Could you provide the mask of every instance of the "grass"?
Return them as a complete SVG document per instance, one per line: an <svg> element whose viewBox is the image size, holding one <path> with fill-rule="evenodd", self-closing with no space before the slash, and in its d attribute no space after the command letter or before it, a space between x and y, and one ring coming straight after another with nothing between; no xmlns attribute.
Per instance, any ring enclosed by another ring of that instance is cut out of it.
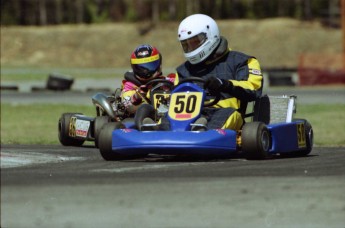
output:
<svg viewBox="0 0 345 228"><path fill-rule="evenodd" d="M60 115L64 112L80 112L91 117L96 114L93 106L58 105L39 105L35 106L29 105L23 105L1 104L1 144L59 144L57 132L57 125ZM311 122L313 127L315 136L314 138L316 146L345 146L345 121L345 105L336 105L330 104L328 105L305 105L298 108L298 115L295 117L304 118Z"/></svg>
<svg viewBox="0 0 345 228"><path fill-rule="evenodd" d="M316 145L325 146L345 146L345 110L345 104L334 104L330 105L324 104L319 104L317 105L308 105L298 106L298 113L297 117L304 118L308 120L313 126L315 143Z"/></svg>
<svg viewBox="0 0 345 228"><path fill-rule="evenodd" d="M139 35L140 28L144 24L120 23L85 25L65 25L40 27L28 26L24 27L16 26L2 26L0 35L1 45L1 68L28 68L32 67L41 68L82 68L86 69L93 68L129 68L129 55L138 44L148 43L154 45L160 50L163 56L163 70L167 67L176 67L185 60L181 47L177 39L177 30L179 22L162 23L153 27L146 35ZM341 29L332 29L324 27L317 21L306 22L285 18L273 18L261 20L219 20L218 24L222 35L227 38L232 49L244 52L257 57L263 68L274 67L297 67L300 55L305 52L312 53L324 53L328 54L341 53L342 47L342 34ZM1 76L8 76L2 72Z"/></svg>
<svg viewBox="0 0 345 228"><path fill-rule="evenodd" d="M62 113L67 112L80 112L86 115L93 116L95 115L95 109L91 106L58 105L21 105L1 104L1 144L58 144L58 120Z"/></svg>

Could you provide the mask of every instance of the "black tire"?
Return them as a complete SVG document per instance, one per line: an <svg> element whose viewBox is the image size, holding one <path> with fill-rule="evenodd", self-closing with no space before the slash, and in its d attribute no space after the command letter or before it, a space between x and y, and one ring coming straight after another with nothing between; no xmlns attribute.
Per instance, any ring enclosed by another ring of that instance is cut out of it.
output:
<svg viewBox="0 0 345 228"><path fill-rule="evenodd" d="M136 112L134 119L135 126L136 126L138 130L141 130L143 122L143 120L147 117L153 119L155 119L155 110L153 106L149 104L142 104L138 109Z"/></svg>
<svg viewBox="0 0 345 228"><path fill-rule="evenodd" d="M98 148L98 141L99 135L101 130L104 125L105 124L111 122L111 118L108 116L97 116L94 121L94 133L95 143L95 147Z"/></svg>
<svg viewBox="0 0 345 228"><path fill-rule="evenodd" d="M260 122L249 122L244 125L242 131L241 137L242 147L242 151L245 155L247 159L252 160L259 160L264 159L268 156L268 152L270 148L271 144L271 139L269 131L264 123Z"/></svg>
<svg viewBox="0 0 345 228"><path fill-rule="evenodd" d="M63 113L60 118L58 124L58 137L61 144L65 146L81 146L84 142L86 140L78 139L74 138L69 136L69 129L70 121L71 117L77 114L82 114L80 113Z"/></svg>
<svg viewBox="0 0 345 228"><path fill-rule="evenodd" d="M110 123L104 124L100 132L98 140L98 144L101 155L104 159L108 161L111 160L121 160L126 158L126 156L117 153L112 150L112 132L117 129L122 129L126 127L120 122L112 122Z"/></svg>
<svg viewBox="0 0 345 228"><path fill-rule="evenodd" d="M72 85L74 81L74 79L69 76L62 75L54 73L52 74L50 74L47 81L46 88L49 90L62 91L66 90L70 90Z"/></svg>

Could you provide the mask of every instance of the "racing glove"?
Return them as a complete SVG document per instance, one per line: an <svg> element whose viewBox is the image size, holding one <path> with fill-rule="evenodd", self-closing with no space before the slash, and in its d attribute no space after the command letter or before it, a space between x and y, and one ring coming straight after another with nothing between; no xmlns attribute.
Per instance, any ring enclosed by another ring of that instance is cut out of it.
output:
<svg viewBox="0 0 345 228"><path fill-rule="evenodd" d="M232 82L228 80L222 79L212 76L207 79L204 85L204 89L208 89L211 94L214 94L218 92L223 92L230 93L232 90L233 86Z"/></svg>
<svg viewBox="0 0 345 228"><path fill-rule="evenodd" d="M140 86L137 90L136 88L136 93L132 95L131 99L131 103L134 105L137 105L141 103L142 101L142 97L145 97L147 92L148 92L148 88L144 85Z"/></svg>
<svg viewBox="0 0 345 228"><path fill-rule="evenodd" d="M142 99L139 94L136 93L132 95L130 99L130 101L133 105L137 105L141 103L142 101Z"/></svg>

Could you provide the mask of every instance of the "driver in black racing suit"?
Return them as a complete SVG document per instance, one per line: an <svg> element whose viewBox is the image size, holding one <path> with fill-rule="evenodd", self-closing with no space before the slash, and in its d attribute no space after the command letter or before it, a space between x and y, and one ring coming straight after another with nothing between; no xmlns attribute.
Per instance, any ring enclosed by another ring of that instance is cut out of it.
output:
<svg viewBox="0 0 345 228"><path fill-rule="evenodd" d="M178 38L182 46L187 61L177 68L177 80L193 76L205 79L204 87L213 95L217 92L221 92L221 100L211 108L204 108L201 119L206 119L208 129L214 129L218 128L240 130L244 122L243 118L239 110L241 106L241 102L250 102L261 96L262 90L263 79L259 63L255 57L247 55L243 53L231 50L226 39L220 36L220 32L216 23L211 17L201 14L195 14L184 19L180 24L178 30Z"/></svg>

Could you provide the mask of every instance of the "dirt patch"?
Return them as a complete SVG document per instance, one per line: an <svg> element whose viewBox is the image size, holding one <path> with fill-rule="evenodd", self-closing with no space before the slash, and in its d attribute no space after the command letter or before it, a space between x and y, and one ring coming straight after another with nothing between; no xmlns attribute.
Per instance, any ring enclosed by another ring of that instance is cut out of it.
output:
<svg viewBox="0 0 345 228"><path fill-rule="evenodd" d="M142 43L149 43L159 48L163 55L165 67L175 67L185 60L176 35L178 23L165 23L157 26L144 35L139 35L141 25L135 24L115 23L117 24L87 25L71 25L40 27L1 27L1 67L80 67L95 68L99 67L108 68L118 68L129 67L129 55L136 46ZM256 56L261 63L262 67L297 67L299 55L303 53L325 53L329 54L340 53L342 49L341 43L342 35L340 29L331 29L323 27L318 22L302 22L290 19L281 19L257 20L226 20L218 21L222 35L228 38L232 49Z"/></svg>

